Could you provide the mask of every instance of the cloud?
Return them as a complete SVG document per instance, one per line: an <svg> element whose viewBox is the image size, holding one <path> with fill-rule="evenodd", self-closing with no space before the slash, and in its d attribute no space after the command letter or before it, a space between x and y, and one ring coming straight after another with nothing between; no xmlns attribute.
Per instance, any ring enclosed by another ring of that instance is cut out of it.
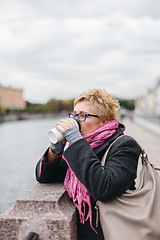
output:
<svg viewBox="0 0 160 240"><path fill-rule="evenodd" d="M123 97L137 97L144 93L150 88L154 86L160 74L159 66L160 60L160 2L156 0L151 1L147 0L137 1L139 0L117 0L109 1L99 0L98 2L94 0L76 2L72 0L67 1L43 0L28 1L22 0L8 0L0 2L0 30L1 34L0 45L0 82L5 85L9 84L16 87L24 88L25 98L30 101L39 102L44 102L53 97L60 98L73 98L82 91L94 87L106 88L112 94Z"/></svg>

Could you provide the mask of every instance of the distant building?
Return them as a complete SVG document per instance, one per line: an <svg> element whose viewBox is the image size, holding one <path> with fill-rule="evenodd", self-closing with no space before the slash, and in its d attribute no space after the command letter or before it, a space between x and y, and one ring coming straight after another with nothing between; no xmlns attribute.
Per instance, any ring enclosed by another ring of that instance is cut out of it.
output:
<svg viewBox="0 0 160 240"><path fill-rule="evenodd" d="M157 84L156 91L156 112L160 117L160 79Z"/></svg>
<svg viewBox="0 0 160 240"><path fill-rule="evenodd" d="M146 96L136 99L135 104L135 112L138 114L142 114L140 115L146 116L155 115L160 116L160 80L159 80L154 88L149 90Z"/></svg>
<svg viewBox="0 0 160 240"><path fill-rule="evenodd" d="M23 90L21 89L17 89L10 87L3 87L1 84L0 87L0 108L4 110L8 109L11 110L24 110L26 107L26 103L23 97Z"/></svg>
<svg viewBox="0 0 160 240"><path fill-rule="evenodd" d="M146 97L140 97L136 99L135 102L135 113L139 114L140 115L146 115L147 104Z"/></svg>

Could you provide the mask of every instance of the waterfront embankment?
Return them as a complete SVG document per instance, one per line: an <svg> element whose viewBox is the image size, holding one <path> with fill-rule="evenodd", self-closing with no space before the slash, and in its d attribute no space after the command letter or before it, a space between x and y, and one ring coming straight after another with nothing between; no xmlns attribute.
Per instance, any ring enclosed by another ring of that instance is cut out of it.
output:
<svg viewBox="0 0 160 240"><path fill-rule="evenodd" d="M126 126L126 134L127 134L135 138L148 155L150 161L157 166L160 167L160 125L149 121L144 119L145 118L140 118L136 117L134 121L132 121L127 118L123 120L123 122Z"/></svg>

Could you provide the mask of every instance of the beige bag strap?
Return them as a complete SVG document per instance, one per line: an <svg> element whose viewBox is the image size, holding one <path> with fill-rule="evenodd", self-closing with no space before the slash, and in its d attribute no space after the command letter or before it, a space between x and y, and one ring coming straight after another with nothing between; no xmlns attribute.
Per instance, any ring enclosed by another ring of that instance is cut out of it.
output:
<svg viewBox="0 0 160 240"><path fill-rule="evenodd" d="M143 149L142 152L140 156L141 156L142 162L144 164L145 164L149 163L152 167L153 168L158 171L160 171L160 168L157 167L149 161L148 157L145 151Z"/></svg>
<svg viewBox="0 0 160 240"><path fill-rule="evenodd" d="M120 138L124 136L125 135L121 135L115 139L109 146L104 155L101 161L101 166L105 166L105 163L107 155L112 145Z"/></svg>
<svg viewBox="0 0 160 240"><path fill-rule="evenodd" d="M137 170L137 176L138 176L135 180L135 186L137 190L137 191L142 187L144 175L143 170L143 165L150 164L152 168L156 169L154 170L160 171L160 168L156 167L151 163L150 162L146 153L143 149L139 157L139 160L142 159L140 160L142 161L138 161ZM104 167L105 165L107 155L112 145L120 138L125 136L126 135L121 135L113 141L109 146L104 155L101 161L101 166ZM129 190L129 188L126 192L130 193L133 190Z"/></svg>
<svg viewBox="0 0 160 240"><path fill-rule="evenodd" d="M151 163L150 162L146 153L145 150L142 149L142 153L140 155L142 161L142 165L145 164L149 163L155 170L160 171L160 168L156 167ZM121 135L115 139L109 146L104 155L101 161L101 166L103 166L104 168L105 164L106 158L109 151L112 145L120 138L125 136L126 135Z"/></svg>

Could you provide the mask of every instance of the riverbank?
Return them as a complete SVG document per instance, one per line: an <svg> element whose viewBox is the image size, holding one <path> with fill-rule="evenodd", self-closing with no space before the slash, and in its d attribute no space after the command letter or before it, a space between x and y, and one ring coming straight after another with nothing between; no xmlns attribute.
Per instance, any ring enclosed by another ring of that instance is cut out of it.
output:
<svg viewBox="0 0 160 240"><path fill-rule="evenodd" d="M67 116L68 114L68 112L64 111L60 113L24 113L26 112L22 113L11 113L0 115L0 123L12 121L17 121L24 120L35 119L52 118L54 118L60 116Z"/></svg>
<svg viewBox="0 0 160 240"><path fill-rule="evenodd" d="M134 120L135 122L145 128L146 128L151 131L160 136L160 122L159 118L153 118L155 117L149 118L147 118L136 116L135 115Z"/></svg>

